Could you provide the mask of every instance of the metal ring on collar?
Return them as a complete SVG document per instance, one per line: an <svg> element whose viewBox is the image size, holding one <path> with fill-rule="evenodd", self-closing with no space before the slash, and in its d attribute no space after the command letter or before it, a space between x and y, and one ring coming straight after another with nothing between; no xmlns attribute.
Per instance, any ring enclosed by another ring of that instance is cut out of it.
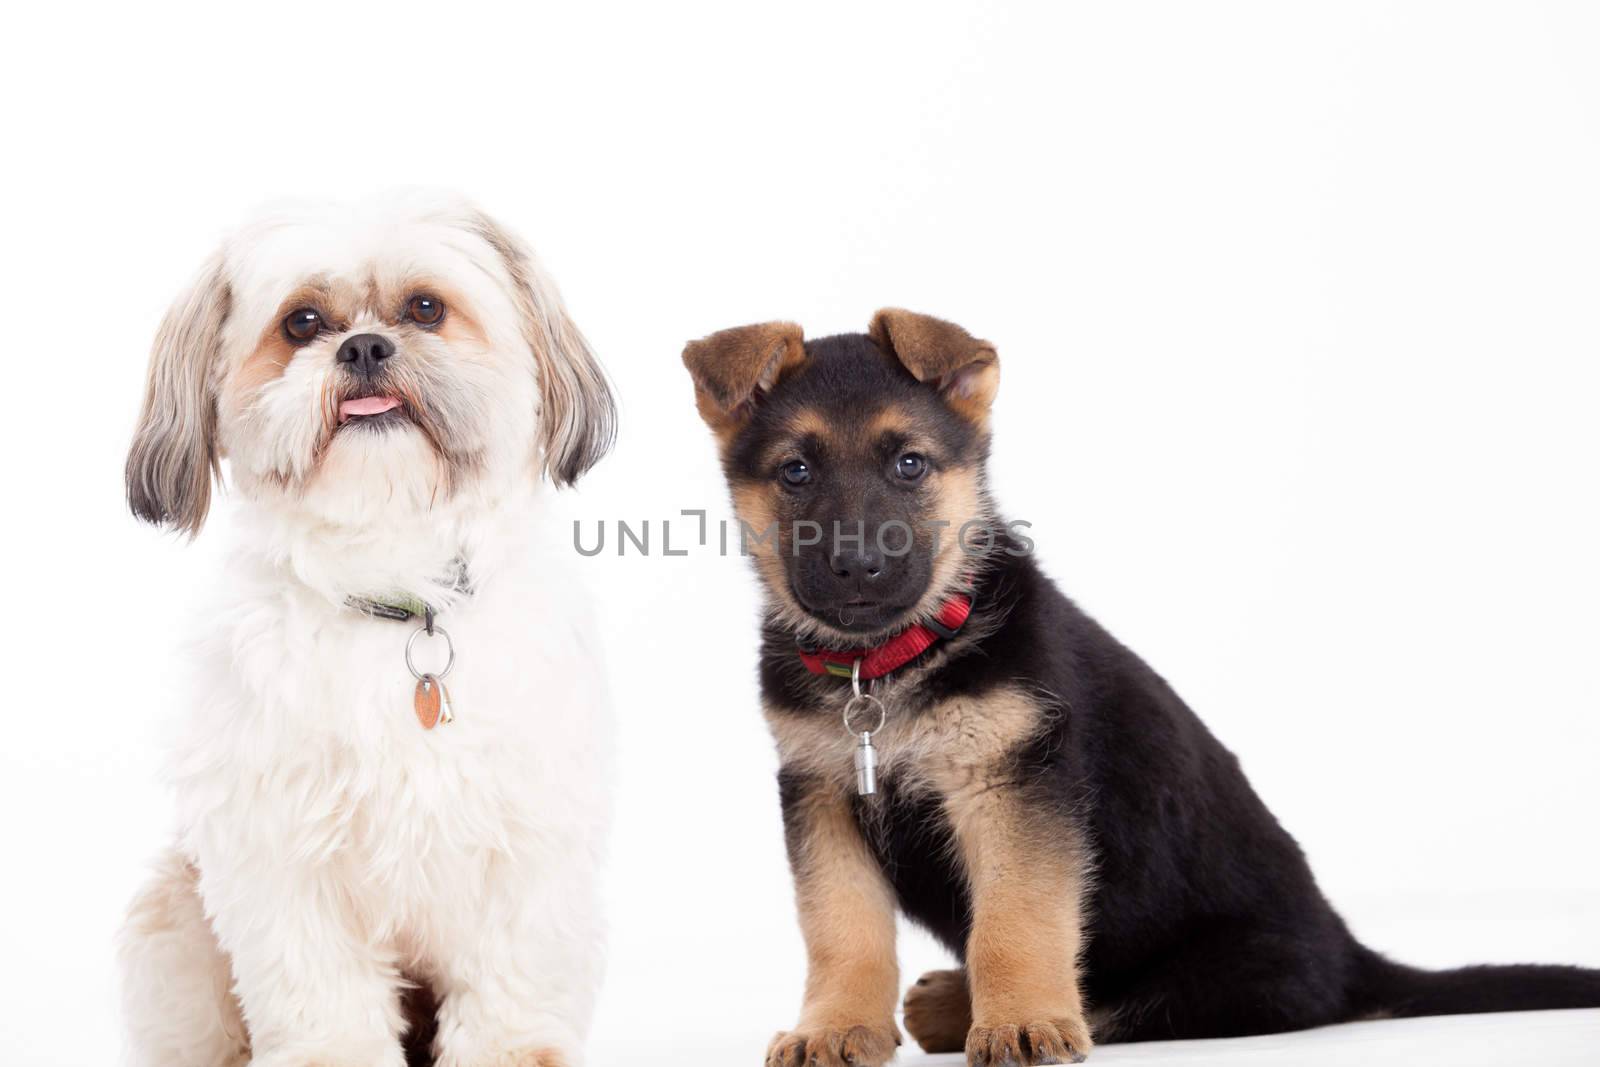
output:
<svg viewBox="0 0 1600 1067"><path fill-rule="evenodd" d="M864 693L850 698L845 705L842 718L847 731L853 735L870 735L881 730L886 720L887 712L882 700L869 693ZM869 730L856 730L851 723L852 714L864 707L875 707L878 713L878 722Z"/></svg>
<svg viewBox="0 0 1600 1067"><path fill-rule="evenodd" d="M419 671L413 660L413 649L418 638L429 633L428 626L420 627L412 633L405 647L405 661L409 671L420 681L429 673L435 678L442 679L451 672L455 659L454 646L449 634L444 628L435 624L432 628L431 636L442 637L445 641L447 648L447 661L443 668L437 671L427 672Z"/></svg>

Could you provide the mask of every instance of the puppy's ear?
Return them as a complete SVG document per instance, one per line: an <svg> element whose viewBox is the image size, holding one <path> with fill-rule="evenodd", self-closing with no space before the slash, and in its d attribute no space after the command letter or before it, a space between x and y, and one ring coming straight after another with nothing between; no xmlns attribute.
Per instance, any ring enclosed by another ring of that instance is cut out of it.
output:
<svg viewBox="0 0 1600 1067"><path fill-rule="evenodd" d="M125 471L128 505L136 517L158 525L169 525L192 536L198 533L208 512L213 478L221 477L216 441L217 406L212 378L232 297L225 278L222 254L215 255L186 293L178 298L165 316L153 347L142 412L126 462Z"/></svg>
<svg viewBox="0 0 1600 1067"><path fill-rule="evenodd" d="M545 272L528 245L486 215L477 214L474 228L500 255L511 282L523 332L535 360L540 392L540 429L544 473L558 486L570 485L608 453L615 439L617 415L613 391L589 344L571 318L552 279Z"/></svg>
<svg viewBox="0 0 1600 1067"><path fill-rule="evenodd" d="M900 309L882 309L875 314L869 327L869 337L877 346L895 357L917 380L934 385L951 408L970 421L981 425L985 423L999 385L999 365L996 349L991 343L977 339L955 324L929 316Z"/></svg>
<svg viewBox="0 0 1600 1067"><path fill-rule="evenodd" d="M682 359L694 381L697 406L703 419L724 443L747 421L760 397L771 390L783 376L802 364L805 358L803 332L796 323L774 322L727 329L686 345Z"/></svg>

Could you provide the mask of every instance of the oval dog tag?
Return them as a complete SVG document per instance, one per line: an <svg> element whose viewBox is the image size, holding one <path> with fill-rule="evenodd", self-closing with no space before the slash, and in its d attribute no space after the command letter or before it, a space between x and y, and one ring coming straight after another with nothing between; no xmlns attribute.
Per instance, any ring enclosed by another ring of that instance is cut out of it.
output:
<svg viewBox="0 0 1600 1067"><path fill-rule="evenodd" d="M417 683L414 698L414 707L417 718L424 729L432 730L440 721L442 685L434 675L425 673Z"/></svg>

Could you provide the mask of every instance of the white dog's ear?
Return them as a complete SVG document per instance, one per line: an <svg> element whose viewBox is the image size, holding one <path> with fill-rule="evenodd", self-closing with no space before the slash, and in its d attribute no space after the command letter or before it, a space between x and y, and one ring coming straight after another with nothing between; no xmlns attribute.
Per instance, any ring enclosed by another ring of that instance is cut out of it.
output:
<svg viewBox="0 0 1600 1067"><path fill-rule="evenodd" d="M152 351L142 412L126 463L127 500L132 513L146 521L197 535L208 512L213 478L221 476L216 443L217 407L212 378L231 301L220 252L209 261L191 287L172 304L161 325Z"/></svg>
<svg viewBox="0 0 1600 1067"><path fill-rule="evenodd" d="M571 485L605 455L614 441L617 414L612 389L590 346L569 315L555 285L525 242L485 215L477 215L477 230L501 256L512 285L523 332L535 358L541 402L540 421L544 473L559 486Z"/></svg>

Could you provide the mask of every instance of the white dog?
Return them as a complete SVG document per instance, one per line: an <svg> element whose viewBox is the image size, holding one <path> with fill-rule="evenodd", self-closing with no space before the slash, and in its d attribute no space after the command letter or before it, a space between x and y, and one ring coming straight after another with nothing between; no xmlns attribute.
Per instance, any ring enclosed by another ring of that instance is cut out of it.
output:
<svg viewBox="0 0 1600 1067"><path fill-rule="evenodd" d="M571 483L610 446L615 410L603 373L529 249L486 216L456 199L411 192L364 204L286 206L234 234L168 314L155 345L144 409L127 465L129 504L143 518L198 532L223 457L242 502L239 543L214 582L214 606L202 617L172 770L179 806L177 843L133 905L119 946L130 1060L143 1067L391 1067L435 1059L439 1067L576 1067L599 978L601 942L596 877L608 821L609 719L600 667L561 555L534 547L542 478Z"/></svg>

